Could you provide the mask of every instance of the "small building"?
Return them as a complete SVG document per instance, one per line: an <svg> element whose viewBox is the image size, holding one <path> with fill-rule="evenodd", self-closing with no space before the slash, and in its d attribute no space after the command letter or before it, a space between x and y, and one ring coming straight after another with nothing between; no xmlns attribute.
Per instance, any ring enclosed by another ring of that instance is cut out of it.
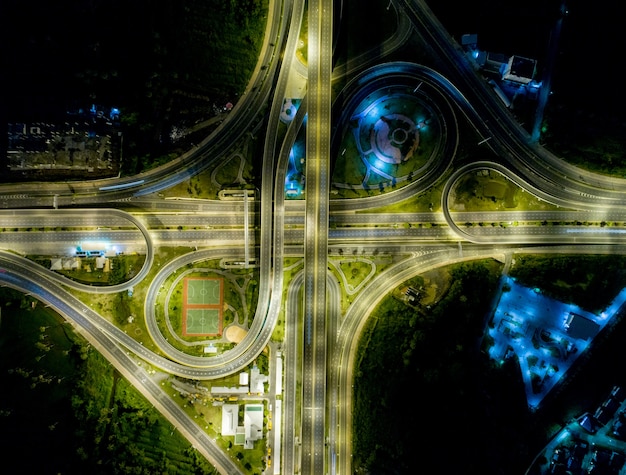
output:
<svg viewBox="0 0 626 475"><path fill-rule="evenodd" d="M614 417L616 413L620 408L622 400L618 399L614 394L619 394L620 387L615 385L608 397L601 405L597 410L594 416L598 422L599 422L603 425L607 425Z"/></svg>
<svg viewBox="0 0 626 475"><path fill-rule="evenodd" d="M244 449L250 449L254 448L254 442L262 438L263 436L263 417L264 413L262 404L246 404L244 407L244 420L245 438Z"/></svg>
<svg viewBox="0 0 626 475"><path fill-rule="evenodd" d="M406 292L405 294L410 302L414 302L418 300L420 296L420 292L416 289L412 287L407 287Z"/></svg>
<svg viewBox="0 0 626 475"><path fill-rule="evenodd" d="M482 69L486 72L494 74L501 75L506 68L507 63L509 58L505 55L500 53L490 52L480 52L477 58L477 62Z"/></svg>
<svg viewBox="0 0 626 475"><path fill-rule="evenodd" d="M566 334L571 337L576 339L589 340L596 336L599 331L600 327L597 323L592 321L587 318L572 312L570 312L565 319L563 326Z"/></svg>
<svg viewBox="0 0 626 475"><path fill-rule="evenodd" d="M186 395L193 395L198 393L198 386L187 383L187 382L176 379L171 379L171 384L174 389L180 393Z"/></svg>
<svg viewBox="0 0 626 475"><path fill-rule="evenodd" d="M626 390L619 386L614 386L610 394L615 399L619 402L622 403L626 400Z"/></svg>
<svg viewBox="0 0 626 475"><path fill-rule="evenodd" d="M250 372L250 387L249 389L251 393L258 394L264 394L265 389L264 388L264 383L268 382L269 376L261 374L259 369L255 363Z"/></svg>
<svg viewBox="0 0 626 475"><path fill-rule="evenodd" d="M221 436L232 436L236 435L238 424L238 412L239 408L238 404L224 404L222 407L222 417Z"/></svg>
<svg viewBox="0 0 626 475"><path fill-rule="evenodd" d="M68 259L64 259L64 268L72 270L76 270L80 268L81 264L81 263L80 259L76 258L70 258Z"/></svg>
<svg viewBox="0 0 626 475"><path fill-rule="evenodd" d="M63 263L62 258L53 258L52 260L51 258L51 263L50 270L62 270L63 268Z"/></svg>
<svg viewBox="0 0 626 475"><path fill-rule="evenodd" d="M578 419L579 426L586 431L591 434L595 434L599 427L598 423L595 418L595 417L588 413L586 413Z"/></svg>
<svg viewBox="0 0 626 475"><path fill-rule="evenodd" d="M514 55L509 58L502 75L502 80L523 84L529 84L534 79L536 72L537 60Z"/></svg>
<svg viewBox="0 0 626 475"><path fill-rule="evenodd" d="M599 407L594 415L594 417L598 422L604 426L608 424L612 419L615 413L616 408L601 406L603 407Z"/></svg>
<svg viewBox="0 0 626 475"><path fill-rule="evenodd" d="M626 418L621 411L617 416L613 424L611 431L611 435L621 440L626 440Z"/></svg>
<svg viewBox="0 0 626 475"><path fill-rule="evenodd" d="M478 40L478 35L474 33L475 34L463 34L461 37L461 44L464 48L475 49L477 48Z"/></svg>
<svg viewBox="0 0 626 475"><path fill-rule="evenodd" d="M609 469L614 471L614 473L619 472L626 463L626 457L623 453L613 451L611 457L609 465Z"/></svg>
<svg viewBox="0 0 626 475"><path fill-rule="evenodd" d="M243 395L247 394L248 390L247 386L228 387L216 386L211 386L211 394L216 395Z"/></svg>
<svg viewBox="0 0 626 475"><path fill-rule="evenodd" d="M602 404L602 408L605 409L611 413L611 417L613 416L620 407L620 402L615 399L616 398L610 397Z"/></svg>

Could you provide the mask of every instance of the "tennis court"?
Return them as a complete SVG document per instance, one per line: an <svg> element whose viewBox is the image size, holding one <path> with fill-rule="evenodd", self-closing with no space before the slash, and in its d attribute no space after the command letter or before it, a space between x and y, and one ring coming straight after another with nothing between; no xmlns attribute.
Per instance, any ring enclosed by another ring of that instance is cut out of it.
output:
<svg viewBox="0 0 626 475"><path fill-rule="evenodd" d="M222 314L223 312L223 278L200 278L192 277L183 279L183 302L182 317L183 321L182 330L183 336L210 336L221 335L223 326Z"/></svg>

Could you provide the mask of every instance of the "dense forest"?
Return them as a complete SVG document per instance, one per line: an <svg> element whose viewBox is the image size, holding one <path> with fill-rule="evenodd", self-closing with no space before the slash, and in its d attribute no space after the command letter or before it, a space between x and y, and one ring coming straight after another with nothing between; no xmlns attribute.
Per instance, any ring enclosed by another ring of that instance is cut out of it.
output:
<svg viewBox="0 0 626 475"><path fill-rule="evenodd" d="M561 301L574 303L584 309L597 314L604 309L610 302L626 285L626 257L621 255L554 255L550 256L526 254L516 256L514 265L509 274L516 278L520 284L530 287L538 287L546 295Z"/></svg>

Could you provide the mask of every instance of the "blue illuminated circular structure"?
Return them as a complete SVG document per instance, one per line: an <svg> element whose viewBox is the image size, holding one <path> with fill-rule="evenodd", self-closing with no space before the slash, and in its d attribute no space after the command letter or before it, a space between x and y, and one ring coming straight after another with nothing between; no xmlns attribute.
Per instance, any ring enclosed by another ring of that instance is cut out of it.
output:
<svg viewBox="0 0 626 475"><path fill-rule="evenodd" d="M456 151L457 139L456 119L447 98L435 84L421 66L408 63L389 63L366 70L346 86L336 103L341 104L341 110L337 113L338 123L333 140L336 157L333 173L333 186L337 189L355 189L385 191L389 188L432 179L448 167Z"/></svg>
<svg viewBox="0 0 626 475"><path fill-rule="evenodd" d="M411 94L404 86L386 88L384 93L376 97L369 96L356 110L350 121L353 126L351 135L346 138L354 141L359 157L352 156L347 159L358 158L363 161L366 173L360 185L366 186L368 181L396 179L406 180L409 173L414 173L427 164L432 155L440 148L441 135L437 113L424 101L418 96Z"/></svg>

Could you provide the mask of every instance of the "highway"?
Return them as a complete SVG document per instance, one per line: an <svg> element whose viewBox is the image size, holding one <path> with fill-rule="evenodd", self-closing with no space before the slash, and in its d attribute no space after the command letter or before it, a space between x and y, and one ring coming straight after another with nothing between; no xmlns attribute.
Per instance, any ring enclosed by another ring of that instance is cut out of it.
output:
<svg viewBox="0 0 626 475"><path fill-rule="evenodd" d="M181 433L194 442L194 446L222 473L239 473L238 467L214 443L166 392L150 378L134 355L147 359L150 352L141 348L131 337L125 337L133 354L111 340L102 326L106 324L93 310L63 290L54 283L40 277L37 269L31 270L19 262L15 263L3 256L1 260L3 268L1 279L2 285L10 287L36 297L61 314L67 316L74 327L81 334L96 348L136 387L144 394L147 398ZM109 323L109 330L113 330L122 339L124 334Z"/></svg>
<svg viewBox="0 0 626 475"><path fill-rule="evenodd" d="M87 213L69 210L57 210L51 213L47 210L0 211L0 226L5 230L0 235L0 244L23 253L41 253L47 249L52 255L73 252L80 243L100 242L115 245L121 250L130 248L145 252L146 242L189 247L229 247L233 244L244 245L244 210L230 212L225 215L220 212L221 205L217 201L215 212L146 212L126 213L116 210L116 215L103 209ZM505 238L512 242L527 243L530 235L534 235L536 240L567 239L567 235L579 233L584 222L586 233L595 233L598 237L622 234L622 229L614 224L626 222L626 211L620 207L605 209L591 208L587 210L483 211L449 212L447 198L449 193L444 193L443 212L395 213L330 213L328 239L331 244L384 239L434 241L444 239L451 241L492 239ZM288 245L303 243L305 220L302 207L297 211L291 210L281 215L282 221L275 228L281 236L281 241ZM248 230L249 242L257 244L254 230ZM135 226L134 221L142 223L143 233ZM456 173L447 182L453 185ZM482 162L471 166L484 167ZM485 226L473 226L481 222ZM536 226L544 221L546 225Z"/></svg>
<svg viewBox="0 0 626 475"><path fill-rule="evenodd" d="M302 394L301 418L302 424L301 470L302 475L325 474L326 453L324 449L326 412L326 326L327 322L326 293L327 251L328 245L329 180L331 141L331 95L333 2L329 0L314 0L308 4L308 85L307 106L308 120L306 142L306 178L304 255L305 263L304 292L304 328Z"/></svg>
<svg viewBox="0 0 626 475"><path fill-rule="evenodd" d="M285 315L284 365L283 411L281 459L273 462L272 473L352 474L352 372L358 336L368 316L385 294L411 276L451 263L486 257L502 259L515 252L626 253L626 180L595 175L570 166L535 143L486 86L422 0L394 0L388 5L398 12L398 29L380 48L333 67L335 8L331 0L308 1L308 63L306 67L306 96L287 128L278 120L294 69L304 73L295 56L305 1L271 1L263 50L254 74L244 96L213 134L170 164L136 176L95 182L0 186L0 283L30 294L59 312L115 365L222 474L243 473L172 400L142 368L141 360L168 374L199 380L217 379L240 371L265 349L276 350L270 339L282 309ZM400 88L427 102L437 114L443 139L430 161L412 182L381 195L355 199L331 199L331 157L355 107L380 87ZM247 242L258 261L260 280L255 317L244 339L232 349L212 358L187 355L170 344L156 326L155 301L164 282L181 268L208 259L242 259L248 255L243 245ZM241 201L165 199L158 193L212 167L230 153L240 138L263 122L266 126L260 188L249 211ZM19 255L63 250L91 240L102 240L145 253L145 264L129 282L115 286L94 287L74 282ZM451 211L450 199L461 176L481 169L495 170L525 191L561 208L549 211ZM144 303L146 324L155 348L144 347L77 298L71 291L116 293L141 283L151 272ZM368 282L343 315L340 308L341 285L329 271L329 257L374 255L394 255L394 264ZM284 189L289 152L306 123L306 199L285 201ZM401 61L385 62L386 56L404 44L414 30L421 34L445 66L439 70ZM460 164L456 161L459 142L458 121L467 121L497 159ZM379 211L425 191L443 181L439 212ZM184 246L190 251L154 269L155 248ZM304 258L304 267L283 290L284 258ZM345 86L333 98L332 83L347 77ZM268 104L270 114L261 113Z"/></svg>

